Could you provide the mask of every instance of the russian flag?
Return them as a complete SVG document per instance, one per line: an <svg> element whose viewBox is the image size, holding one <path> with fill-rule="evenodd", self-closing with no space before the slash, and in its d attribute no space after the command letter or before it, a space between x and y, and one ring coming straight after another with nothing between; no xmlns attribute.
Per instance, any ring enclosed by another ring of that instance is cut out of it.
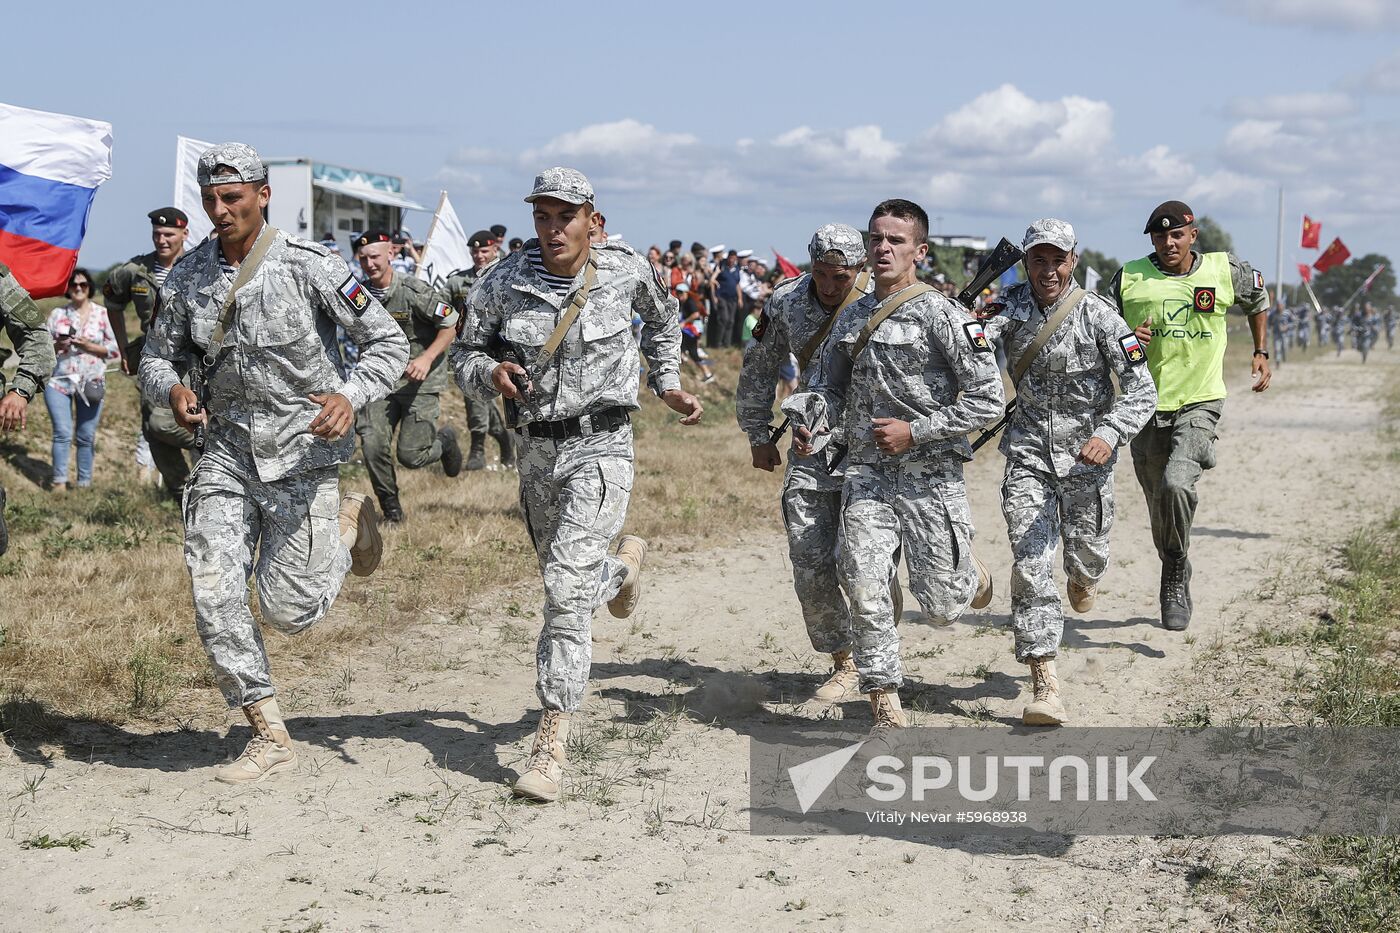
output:
<svg viewBox="0 0 1400 933"><path fill-rule="evenodd" d="M10 267L17 280L35 299L62 295L74 269L96 188L111 177L112 129L110 123L0 104L0 260Z"/></svg>

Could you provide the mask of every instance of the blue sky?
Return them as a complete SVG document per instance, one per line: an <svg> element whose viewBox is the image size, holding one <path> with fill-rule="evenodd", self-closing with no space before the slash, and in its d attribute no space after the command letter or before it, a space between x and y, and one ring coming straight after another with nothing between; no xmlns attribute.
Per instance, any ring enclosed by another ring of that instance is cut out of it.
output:
<svg viewBox="0 0 1400 933"><path fill-rule="evenodd" d="M1029 219L1054 214L1075 224L1081 243L1126 260L1149 249L1141 227L1156 202L1178 196L1225 224L1241 254L1273 277L1278 185L1287 188L1285 269L1292 271L1299 211L1322 219L1324 240L1340 234L1355 254L1376 251L1400 258L1400 54L1400 4L1379 0L1177 0L1173 3L838 4L687 5L678 3L450 4L284 3L278 5L54 4L27 7L22 42L8 44L0 102L108 120L114 125L114 176L97 194L81 261L99 267L149 248L147 211L170 202L175 135L249 142L266 157L291 155L400 175L410 196L430 206L444 187L469 230L504 222L513 234L528 235L529 214L521 200L536 170L554 164L573 164L591 176L610 227L640 248L674 238L778 251L800 260L812 229L833 219L861 225L876 200L899 195L922 203L942 231L1019 238ZM409 226L422 236L428 216L410 216Z"/></svg>

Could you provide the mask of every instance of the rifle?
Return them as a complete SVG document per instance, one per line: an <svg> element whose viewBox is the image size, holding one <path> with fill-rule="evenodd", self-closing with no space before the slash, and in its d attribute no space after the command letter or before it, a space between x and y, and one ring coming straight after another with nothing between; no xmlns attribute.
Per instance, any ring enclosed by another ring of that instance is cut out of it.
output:
<svg viewBox="0 0 1400 933"><path fill-rule="evenodd" d="M195 414L207 412L207 383L205 377L205 358L201 356L196 346L196 352L191 355L191 364L188 372L190 388L197 397L197 408ZM206 435L206 425L201 423L195 426L193 433L195 446L198 450L204 450Z"/></svg>
<svg viewBox="0 0 1400 933"><path fill-rule="evenodd" d="M498 336L493 344L491 355L500 362L511 362L523 369L526 373L509 373L509 379L519 395L519 400L503 397L507 427L513 430L519 426L519 405L522 400L536 420L544 420L542 410L539 405L533 376L523 354L508 341Z"/></svg>
<svg viewBox="0 0 1400 933"><path fill-rule="evenodd" d="M1024 258L1024 252L1003 237L989 255L983 260L974 276L956 296L956 300L970 311L974 306L977 296L987 287ZM828 467L828 473L834 473L839 467L846 453L846 447L833 448L833 455ZM1004 423L1005 416L999 424ZM972 449L977 450L977 444Z"/></svg>

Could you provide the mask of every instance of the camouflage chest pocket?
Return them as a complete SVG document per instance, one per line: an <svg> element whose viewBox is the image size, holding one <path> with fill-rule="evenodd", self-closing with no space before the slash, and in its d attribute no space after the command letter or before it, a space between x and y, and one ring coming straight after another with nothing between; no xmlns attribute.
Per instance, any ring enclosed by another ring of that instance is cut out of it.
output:
<svg viewBox="0 0 1400 933"><path fill-rule="evenodd" d="M918 324L886 321L872 334L865 352L871 355L887 373L891 381L922 385L921 371L927 355L925 351L925 336Z"/></svg>
<svg viewBox="0 0 1400 933"><path fill-rule="evenodd" d="M501 335L506 341L519 348L538 348L544 345L558 322L554 313L532 311L515 312L502 322Z"/></svg>
<svg viewBox="0 0 1400 933"><path fill-rule="evenodd" d="M615 303L609 303L600 307L587 307L581 316L582 326L582 335L584 342L589 344L612 339L626 331L630 341L631 315L630 310Z"/></svg>
<svg viewBox="0 0 1400 933"><path fill-rule="evenodd" d="M255 322L253 343L261 347L277 347L291 345L304 346L313 339L314 320L310 307L280 296L263 300ZM241 305L248 299L242 299Z"/></svg>

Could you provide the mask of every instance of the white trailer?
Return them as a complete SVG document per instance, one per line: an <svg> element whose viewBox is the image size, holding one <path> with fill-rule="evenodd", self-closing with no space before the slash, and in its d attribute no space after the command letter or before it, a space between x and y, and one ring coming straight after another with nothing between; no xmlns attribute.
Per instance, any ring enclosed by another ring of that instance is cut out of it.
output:
<svg viewBox="0 0 1400 933"><path fill-rule="evenodd" d="M351 255L351 238L366 230L383 229L392 233L404 227L404 211L431 211L402 195L402 179L395 176L352 169L304 158L276 158L267 160L272 198L268 206L268 220L273 226L304 238L319 240L329 231L347 256ZM428 219L424 217L423 230L418 232L419 237L425 232Z"/></svg>

